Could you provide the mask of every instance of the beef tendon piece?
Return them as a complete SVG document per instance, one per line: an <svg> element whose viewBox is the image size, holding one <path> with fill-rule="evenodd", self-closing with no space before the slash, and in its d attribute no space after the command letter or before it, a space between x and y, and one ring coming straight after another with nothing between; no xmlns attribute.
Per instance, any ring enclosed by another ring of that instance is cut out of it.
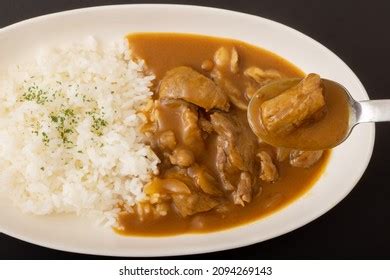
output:
<svg viewBox="0 0 390 280"><path fill-rule="evenodd" d="M220 201L215 198L205 193L196 186L194 180L187 174L188 170L182 168L176 167L166 170L164 176L167 178L162 180L163 182L167 182L167 179L170 184L165 184L165 189L169 188L169 193L172 198L173 204L175 208L180 215L184 217L195 214L201 212L205 212L210 210L220 204ZM174 180L175 184L170 183ZM180 181L180 184L176 183Z"/></svg>
<svg viewBox="0 0 390 280"><path fill-rule="evenodd" d="M232 195L234 203L245 207L245 203L247 203L251 202L252 198L253 189L252 188L253 185L251 175L247 172L242 172L240 175L239 181L237 187L237 189Z"/></svg>
<svg viewBox="0 0 390 280"><path fill-rule="evenodd" d="M226 111L229 109L229 100L220 88L210 79L189 67L181 66L168 71L160 83L159 90L159 97L163 99L182 99L201 107L208 111L212 109L218 109Z"/></svg>
<svg viewBox="0 0 390 280"><path fill-rule="evenodd" d="M224 91L227 95L231 103L238 108L242 110L247 110L248 107L247 102L245 102L239 89L236 87L234 85L230 80L222 78L223 79L218 80L217 83Z"/></svg>
<svg viewBox="0 0 390 280"><path fill-rule="evenodd" d="M222 185L224 189L225 190L229 192L233 191L235 188L228 178L228 172L231 168L231 166L230 162L228 162L224 147L223 146L227 143L221 138L223 137L218 137L217 139L217 143L216 164L216 168L220 178Z"/></svg>
<svg viewBox="0 0 390 280"><path fill-rule="evenodd" d="M273 162L272 158L271 157L267 152L263 151L257 154L257 155L260 160L261 170L260 175L260 179L266 182L274 182L278 180L279 176L279 174L277 168Z"/></svg>
<svg viewBox="0 0 390 280"><path fill-rule="evenodd" d="M292 149L281 147L275 147L276 151L276 158L279 162L283 162L284 161L289 157L291 150Z"/></svg>
<svg viewBox="0 0 390 280"><path fill-rule="evenodd" d="M232 73L238 73L239 71L239 58L238 53L235 47L232 48L230 63L230 69Z"/></svg>
<svg viewBox="0 0 390 280"><path fill-rule="evenodd" d="M323 154L323 151L306 151L292 150L290 154L290 164L295 167L308 168L310 167L320 160Z"/></svg>
<svg viewBox="0 0 390 280"><path fill-rule="evenodd" d="M202 135L202 132L198 124L198 120L199 118L197 110L191 106L187 106L183 108L182 113L181 119L182 123L182 135L183 143L192 150L195 154L199 154L203 151L205 146ZM191 104L186 103L189 105Z"/></svg>
<svg viewBox="0 0 390 280"><path fill-rule="evenodd" d="M311 120L320 118L325 109L325 101L320 76L316 74L310 74L297 85L287 90L276 97L266 101L261 106L261 121L266 131L271 134L278 135L287 135L303 124Z"/></svg>
<svg viewBox="0 0 390 280"><path fill-rule="evenodd" d="M164 149L168 149L172 150L176 147L177 141L176 143L176 138L174 132L170 130L169 130L162 132L159 136L158 143L160 147Z"/></svg>
<svg viewBox="0 0 390 280"><path fill-rule="evenodd" d="M202 166L194 165L188 169L188 174L194 181L196 185L197 186L205 193L216 196L219 196L223 194L222 190L218 187L218 181L210 174L206 168Z"/></svg>
<svg viewBox="0 0 390 280"><path fill-rule="evenodd" d="M149 195L152 196L157 193L162 194L183 194L190 195L191 191L187 185L182 181L178 179L172 178L167 178L163 179L156 177L149 182L149 183L144 186L144 192Z"/></svg>
<svg viewBox="0 0 390 280"><path fill-rule="evenodd" d="M233 113L229 114L217 112L211 115L211 122L215 131L219 135L220 141L219 145L222 146L228 159L232 165L241 171L248 171L253 173L254 169L255 155L255 151L257 144L256 137L245 122L238 116Z"/></svg>
<svg viewBox="0 0 390 280"><path fill-rule="evenodd" d="M210 210L219 205L218 201L203 193L199 192L200 193L193 193L189 195L183 194L173 194L172 196L173 202L176 208L180 215L184 217L196 214L196 213L205 212Z"/></svg>
<svg viewBox="0 0 390 280"><path fill-rule="evenodd" d="M226 95L232 104L238 108L242 110L246 110L248 106L247 107L247 103L243 97L243 95L240 91L234 84L232 81L227 78L225 72L222 71L216 68L211 72L211 76L215 82L222 90Z"/></svg>
<svg viewBox="0 0 390 280"><path fill-rule="evenodd" d="M203 132L208 133L206 134L211 134L213 131L213 127L211 123L211 122L206 119L201 117L200 119L199 117L199 126Z"/></svg>
<svg viewBox="0 0 390 280"><path fill-rule="evenodd" d="M233 202L239 205L243 205L247 202L251 202L254 184L254 175L256 171L255 153L256 151L256 138L248 126L239 117L233 113L226 114L217 112L211 115L211 122L216 133L218 134L217 141L216 168L223 186L225 190L232 193Z"/></svg>
<svg viewBox="0 0 390 280"><path fill-rule="evenodd" d="M220 47L215 53L214 56L214 61L216 66L221 68L226 67L229 65L230 59L230 55L228 50L224 47Z"/></svg>
<svg viewBox="0 0 390 280"><path fill-rule="evenodd" d="M277 71L272 69L264 70L254 66L248 68L244 71L244 75L252 79L257 83L262 86L274 80L280 79L281 78L281 74Z"/></svg>
<svg viewBox="0 0 390 280"><path fill-rule="evenodd" d="M159 146L164 149L173 150L175 147L184 146L188 148L197 155L204 150L204 143L202 135L202 131L198 124L199 120L198 107L192 104L182 100L170 99L168 100L164 100L160 102L156 102L156 107L154 110L154 116L158 129L162 130L159 141Z"/></svg>
<svg viewBox="0 0 390 280"><path fill-rule="evenodd" d="M194 163L195 159L194 154L190 150L183 148L177 148L173 151L172 155L169 155L169 157L171 164L176 165L180 167L186 167L190 166Z"/></svg>

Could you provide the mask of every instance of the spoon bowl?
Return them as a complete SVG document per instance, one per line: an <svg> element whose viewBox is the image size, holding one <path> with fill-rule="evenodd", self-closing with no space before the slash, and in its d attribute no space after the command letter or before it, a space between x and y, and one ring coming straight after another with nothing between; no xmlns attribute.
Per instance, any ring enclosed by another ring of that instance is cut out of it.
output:
<svg viewBox="0 0 390 280"><path fill-rule="evenodd" d="M265 128L262 123L261 114L261 107L262 103L279 95L288 89L298 84L303 79L297 78L285 79L268 84L256 92L249 104L247 114L249 124L254 133L263 141L274 146L303 150L321 150L333 148L339 145L347 139L356 125L365 122L371 122L390 121L390 100L372 100L358 101L354 100L347 89L337 82L327 79L321 79L327 110L325 117L317 121L306 124L290 133L286 135L280 136L271 135Z"/></svg>

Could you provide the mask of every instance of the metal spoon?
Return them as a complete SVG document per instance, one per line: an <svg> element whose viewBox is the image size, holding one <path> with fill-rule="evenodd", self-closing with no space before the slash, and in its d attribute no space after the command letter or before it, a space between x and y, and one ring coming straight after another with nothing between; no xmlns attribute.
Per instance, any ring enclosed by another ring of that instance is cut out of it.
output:
<svg viewBox="0 0 390 280"><path fill-rule="evenodd" d="M338 137L330 138L325 141L321 141L321 139L309 139L310 134L305 134L305 137L300 137L305 141L291 141L291 139L298 138L302 135L296 133L286 137L279 137L279 139L275 139L264 134L263 126L259 122L259 118L258 113L261 102L274 97L290 87L298 83L302 79L287 79L275 82L262 87L252 98L249 104L247 116L250 126L255 134L265 142L274 146L305 150L318 150L329 149L339 145L347 139L351 133L354 127L360 123L375 122L381 122L390 121L390 100L370 100L358 101L354 100L347 89L340 84L334 81L326 79L322 79L325 93L327 90L329 94L341 94L347 102L345 102L348 109L349 114L344 131L340 132ZM329 131L329 135L334 134L338 127L333 125L332 131ZM316 126L312 125L310 129L315 137ZM327 126L317 126L322 128ZM328 114L333 113L328 111Z"/></svg>

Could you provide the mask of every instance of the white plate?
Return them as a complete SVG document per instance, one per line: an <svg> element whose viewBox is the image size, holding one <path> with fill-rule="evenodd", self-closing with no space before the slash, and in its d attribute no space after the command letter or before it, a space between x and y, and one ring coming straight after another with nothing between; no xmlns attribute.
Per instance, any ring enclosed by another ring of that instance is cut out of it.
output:
<svg viewBox="0 0 390 280"><path fill-rule="evenodd" d="M295 64L306 72L315 72L324 77L337 81L346 86L356 100L368 99L367 93L356 76L342 60L322 45L301 33L283 25L263 18L235 12L211 8L175 5L125 5L121 6L107 6L76 10L39 17L18 23L0 30L0 70L6 68L8 64L19 60L35 51L39 47L78 40L88 35L94 35L99 39L110 41L132 32L150 31L195 33L239 39L255 45L259 45L280 55ZM349 193L363 174L371 157L374 141L374 125L366 124L357 126L348 140L333 152L327 169L312 189L305 195L284 209L266 218L244 226L216 233L155 238L124 237L116 234L109 229L98 228L83 219L72 216L33 217L22 214L3 197L0 197L0 230L4 233L29 242L52 248L68 251L92 254L120 256L160 256L202 253L239 247L263 241L288 232L304 225L315 219L333 207Z"/></svg>

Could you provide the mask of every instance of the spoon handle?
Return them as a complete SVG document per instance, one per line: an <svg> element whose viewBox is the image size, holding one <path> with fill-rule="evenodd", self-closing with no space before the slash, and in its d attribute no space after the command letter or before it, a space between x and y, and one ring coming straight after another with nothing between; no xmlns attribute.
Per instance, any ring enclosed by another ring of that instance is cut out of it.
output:
<svg viewBox="0 0 390 280"><path fill-rule="evenodd" d="M356 123L373 122L383 122L390 121L390 99L386 99L384 100L371 100L356 102L353 106L356 112Z"/></svg>

